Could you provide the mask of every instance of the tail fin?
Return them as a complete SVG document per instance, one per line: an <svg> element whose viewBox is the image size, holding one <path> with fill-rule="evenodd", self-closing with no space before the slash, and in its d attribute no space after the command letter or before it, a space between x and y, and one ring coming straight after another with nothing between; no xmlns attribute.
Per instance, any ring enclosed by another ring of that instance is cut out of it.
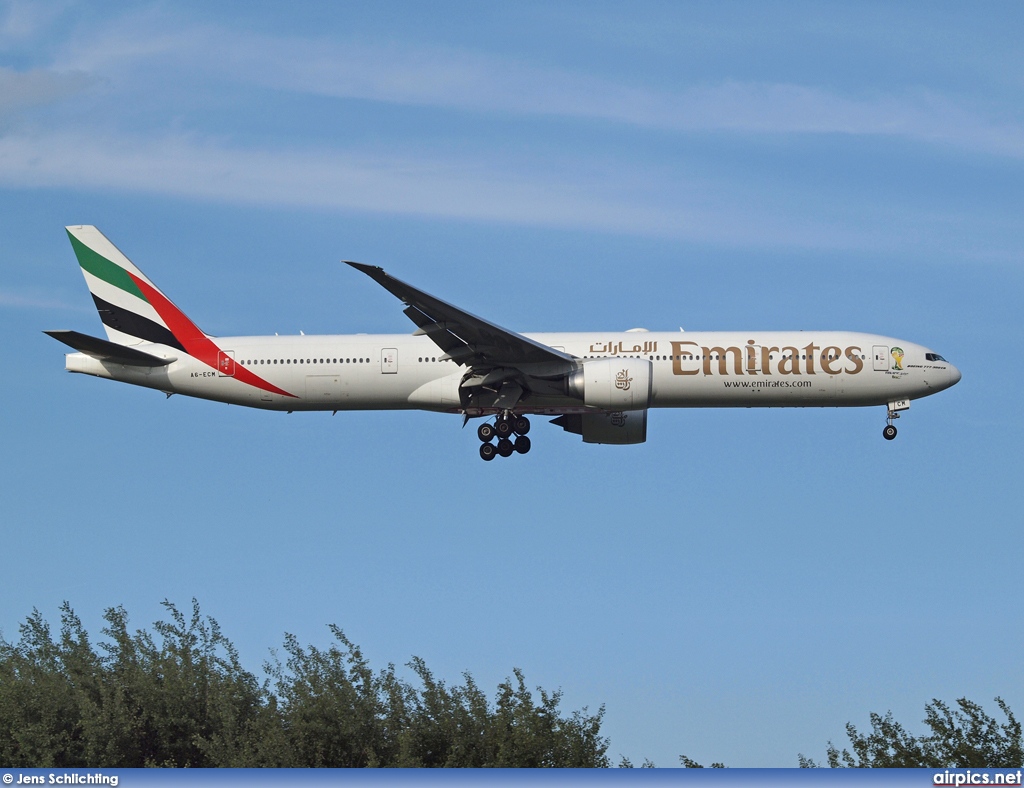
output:
<svg viewBox="0 0 1024 788"><path fill-rule="evenodd" d="M134 345L146 342L159 343L187 352L188 347L203 343L208 337L180 310L94 226L81 225L65 227L110 341L122 345Z"/></svg>

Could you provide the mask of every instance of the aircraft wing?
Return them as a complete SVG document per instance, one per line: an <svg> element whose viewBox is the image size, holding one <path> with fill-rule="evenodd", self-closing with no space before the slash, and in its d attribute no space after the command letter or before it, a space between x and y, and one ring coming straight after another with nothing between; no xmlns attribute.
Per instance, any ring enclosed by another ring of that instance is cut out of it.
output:
<svg viewBox="0 0 1024 788"><path fill-rule="evenodd" d="M517 367L524 364L571 363L574 357L469 313L393 277L379 267L344 260L349 265L366 274L406 304L404 312L417 327L416 335L428 335L444 352L444 358L476 368L501 367Z"/></svg>
<svg viewBox="0 0 1024 788"><path fill-rule="evenodd" d="M86 335L75 331L63 330L53 330L43 332L82 353L103 361L107 361L132 366L155 367L166 366L176 360L175 358L162 358L133 348Z"/></svg>

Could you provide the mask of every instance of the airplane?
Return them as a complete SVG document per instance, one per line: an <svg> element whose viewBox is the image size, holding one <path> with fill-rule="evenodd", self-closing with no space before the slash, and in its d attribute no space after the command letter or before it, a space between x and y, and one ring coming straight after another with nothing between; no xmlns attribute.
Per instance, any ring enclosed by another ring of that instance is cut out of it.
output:
<svg viewBox="0 0 1024 788"><path fill-rule="evenodd" d="M78 225L65 228L106 332L107 340L70 330L44 332L77 351L66 355L66 370L178 394L272 411L421 410L460 414L464 425L472 418L484 418L478 429L480 456L487 461L531 450L529 416L553 417L551 423L594 444L636 444L646 442L648 411L656 408L885 406L884 439L896 438L895 420L916 400L951 387L962 378L958 368L922 345L881 335L839 331L657 332L637 328L622 332L517 333L476 316L391 276L379 267L344 260L402 301L415 329L411 334L381 334L217 337L206 334L94 226Z"/></svg>

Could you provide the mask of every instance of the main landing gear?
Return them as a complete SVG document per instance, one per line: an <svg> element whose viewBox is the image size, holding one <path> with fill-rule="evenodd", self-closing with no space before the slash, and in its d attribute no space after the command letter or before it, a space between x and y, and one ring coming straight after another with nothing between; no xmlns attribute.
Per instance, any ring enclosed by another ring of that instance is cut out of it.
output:
<svg viewBox="0 0 1024 788"><path fill-rule="evenodd" d="M506 411L497 417L494 423L485 422L479 426L477 433L481 441L480 452L480 457L486 461L493 460L496 455L508 457L515 453L525 454L530 451L531 442L527 435L530 429L530 421L525 417ZM492 442L496 435L498 439L496 444Z"/></svg>

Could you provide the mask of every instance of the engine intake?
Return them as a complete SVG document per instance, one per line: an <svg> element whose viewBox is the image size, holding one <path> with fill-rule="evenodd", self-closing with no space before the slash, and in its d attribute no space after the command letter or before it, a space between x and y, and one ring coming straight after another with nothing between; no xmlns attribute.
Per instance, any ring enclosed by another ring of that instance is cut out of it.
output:
<svg viewBox="0 0 1024 788"><path fill-rule="evenodd" d="M582 367L573 372L566 380L567 394L580 399L588 406L610 411L628 411L645 409L650 406L652 391L652 364L648 359L626 358L585 359Z"/></svg>

